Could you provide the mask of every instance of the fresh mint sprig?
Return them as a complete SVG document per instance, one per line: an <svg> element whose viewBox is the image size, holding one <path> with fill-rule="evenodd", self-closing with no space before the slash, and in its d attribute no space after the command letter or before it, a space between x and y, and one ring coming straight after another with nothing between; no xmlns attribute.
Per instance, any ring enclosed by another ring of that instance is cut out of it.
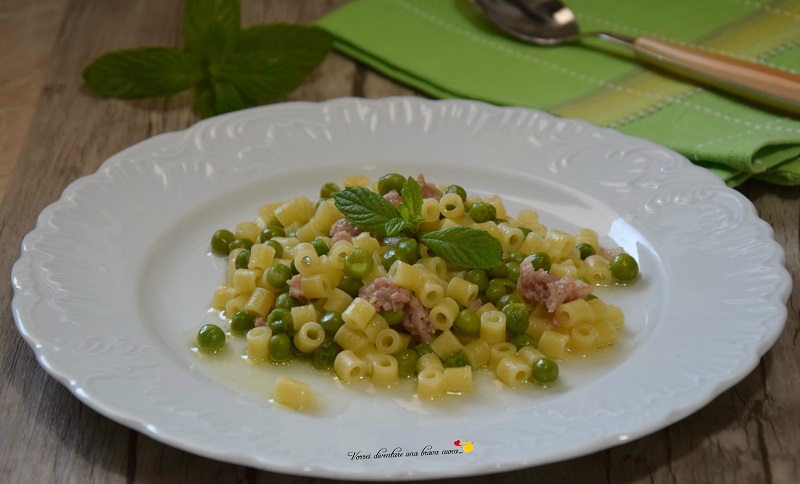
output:
<svg viewBox="0 0 800 484"><path fill-rule="evenodd" d="M422 221L422 191L417 181L409 177L401 190L402 201L397 208L380 195L367 188L361 187L350 187L333 194L335 205L347 220L360 229L376 236L391 236L404 235L416 238L447 262L456 266L483 269L489 269L499 266L502 262L502 245L486 231L462 226L438 230L419 235L419 226Z"/></svg>
<svg viewBox="0 0 800 484"><path fill-rule="evenodd" d="M196 112L203 118L274 101L288 94L300 85L307 75L321 63L333 47L331 36L318 27L286 24L267 24L241 29L241 16L239 0L187 0L182 19L184 45L182 49L167 47L147 47L109 52L92 61L83 71L83 78L88 87L99 96L113 98L130 99L172 95L190 89L194 90L193 106Z"/></svg>

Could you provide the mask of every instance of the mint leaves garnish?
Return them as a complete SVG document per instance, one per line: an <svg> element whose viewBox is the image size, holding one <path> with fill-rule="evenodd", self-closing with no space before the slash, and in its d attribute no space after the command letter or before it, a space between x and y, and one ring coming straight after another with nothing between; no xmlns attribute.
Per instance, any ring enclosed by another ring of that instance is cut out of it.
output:
<svg viewBox="0 0 800 484"><path fill-rule="evenodd" d="M421 215L423 201L421 188L416 180L409 177L401 190L402 201L397 208L380 195L367 188L361 187L350 187L333 194L335 205L348 221L360 229L376 236L394 236L403 235L416 238L447 262L456 266L483 269L489 269L499 266L502 262L502 245L486 231L473 228L460 226L434 231L419 235L418 228L423 219Z"/></svg>
<svg viewBox="0 0 800 484"><path fill-rule="evenodd" d="M333 197L336 206L346 219L363 231L367 231L374 235L384 236L388 235L387 224L395 219L400 218L397 209L383 197L367 188L361 187L349 187L344 190L334 193Z"/></svg>
<svg viewBox="0 0 800 484"><path fill-rule="evenodd" d="M316 27L285 24L258 25L242 30L239 0L187 0L183 16L184 49L165 47L147 47L115 51L99 56L83 70L83 78L89 88L102 97L129 99L171 95L194 88L194 109L203 118L277 100L297 88L308 74L322 62L332 48L332 40L328 33Z"/></svg>

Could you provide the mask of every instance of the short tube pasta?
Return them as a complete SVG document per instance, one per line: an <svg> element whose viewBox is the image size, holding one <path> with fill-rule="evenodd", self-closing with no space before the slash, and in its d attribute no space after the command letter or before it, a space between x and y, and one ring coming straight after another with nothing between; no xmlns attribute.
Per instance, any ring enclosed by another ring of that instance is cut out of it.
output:
<svg viewBox="0 0 800 484"><path fill-rule="evenodd" d="M310 353L320 346L325 341L325 332L323 327L317 322L307 322L300 327L300 330L295 333L293 339L295 346L300 350L306 353Z"/></svg>
<svg viewBox="0 0 800 484"><path fill-rule="evenodd" d="M281 375L276 382L273 395L275 402L295 410L304 410L311 406L313 401L310 386L306 383L287 377Z"/></svg>
<svg viewBox="0 0 800 484"><path fill-rule="evenodd" d="M362 378L367 373L366 363L352 351L347 349L339 352L334 361L334 369L337 376L345 383L350 383Z"/></svg>
<svg viewBox="0 0 800 484"><path fill-rule="evenodd" d="M270 328L265 326L253 328L246 333L247 351L247 357L254 360L263 361L268 360L268 348L269 340L272 335Z"/></svg>
<svg viewBox="0 0 800 484"><path fill-rule="evenodd" d="M531 377L531 366L514 354L502 358L498 363L496 369L496 373L498 378L509 386L516 387L526 382Z"/></svg>

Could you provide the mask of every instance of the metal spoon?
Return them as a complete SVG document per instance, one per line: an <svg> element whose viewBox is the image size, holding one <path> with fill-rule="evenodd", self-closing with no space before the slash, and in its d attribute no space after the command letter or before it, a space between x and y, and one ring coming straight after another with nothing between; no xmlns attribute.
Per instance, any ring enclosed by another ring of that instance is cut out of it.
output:
<svg viewBox="0 0 800 484"><path fill-rule="evenodd" d="M644 37L633 38L609 32L591 32L581 33L572 11L557 0L473 0L487 19L512 36L529 43L549 46L578 41L586 37L595 37L632 49L640 60L711 86L796 115L800 115L800 76L776 69L753 63L719 55L700 50Z"/></svg>

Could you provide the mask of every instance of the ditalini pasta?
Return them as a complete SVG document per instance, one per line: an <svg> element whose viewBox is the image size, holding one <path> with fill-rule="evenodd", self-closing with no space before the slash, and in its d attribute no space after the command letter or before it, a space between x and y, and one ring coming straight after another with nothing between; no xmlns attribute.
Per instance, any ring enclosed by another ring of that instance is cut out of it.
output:
<svg viewBox="0 0 800 484"><path fill-rule="evenodd" d="M622 309L591 294L596 286L627 285L639 278L638 262L620 248L603 249L595 232L584 227L573 234L541 225L537 211L526 209L511 217L499 196L478 197L455 185L434 185L424 180L390 173L373 182L362 176L347 177L342 188L327 182L317 202L302 196L261 206L252 220L235 223L232 230L220 229L211 238L211 253L228 259L223 281L210 296L212 307L228 320L229 327L207 324L198 331L197 347L210 353L224 350L226 337L246 339L246 359L254 364L279 366L290 360L309 361L314 367L332 372L343 384L368 379L377 387L390 387L405 379L415 380L419 399L434 399L446 394L472 392L474 372L492 372L505 386L551 385L558 379L558 361L573 355L586 356L614 344L625 325ZM311 389L304 383L281 376L274 390L275 401L289 408L304 409L311 403Z"/></svg>

